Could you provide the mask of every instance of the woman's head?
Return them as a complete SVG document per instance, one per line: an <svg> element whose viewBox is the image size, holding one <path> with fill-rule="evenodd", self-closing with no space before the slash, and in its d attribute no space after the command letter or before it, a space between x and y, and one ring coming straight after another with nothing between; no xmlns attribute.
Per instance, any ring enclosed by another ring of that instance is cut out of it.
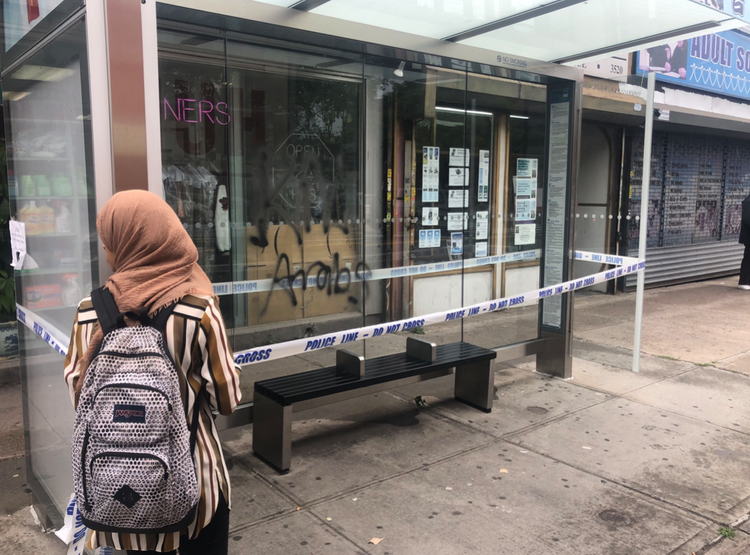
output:
<svg viewBox="0 0 750 555"><path fill-rule="evenodd" d="M138 189L115 194L106 204L97 218L97 229L107 254L107 259L114 272L121 272L148 265L164 265L174 260L182 265L197 262L198 258L197 250L173 210L158 195Z"/></svg>
<svg viewBox="0 0 750 555"><path fill-rule="evenodd" d="M200 293L209 295L213 293L210 281L198 264L198 252L192 240L175 213L167 203L155 194L140 189L117 193L107 202L97 218L97 229L105 249L108 261L114 273L107 282L107 287L113 294L121 311L136 311L145 306L153 312L188 294Z"/></svg>

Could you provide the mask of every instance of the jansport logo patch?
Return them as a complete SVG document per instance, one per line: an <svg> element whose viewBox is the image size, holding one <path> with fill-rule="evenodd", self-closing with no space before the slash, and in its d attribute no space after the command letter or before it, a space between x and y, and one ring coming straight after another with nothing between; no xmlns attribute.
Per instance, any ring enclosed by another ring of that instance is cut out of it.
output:
<svg viewBox="0 0 750 555"><path fill-rule="evenodd" d="M114 407L113 422L120 423L145 423L145 405L132 405L116 404Z"/></svg>

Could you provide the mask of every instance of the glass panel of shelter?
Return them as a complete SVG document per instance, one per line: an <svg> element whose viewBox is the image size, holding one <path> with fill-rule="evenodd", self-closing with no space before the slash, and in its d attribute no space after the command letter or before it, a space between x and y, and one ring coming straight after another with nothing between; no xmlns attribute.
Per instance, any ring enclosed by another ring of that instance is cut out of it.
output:
<svg viewBox="0 0 750 555"><path fill-rule="evenodd" d="M539 272L542 255L542 222L544 193L546 88L542 83L527 82L469 72L467 82L467 115L469 119L467 141L477 165L470 178L470 241L474 241L474 248L468 257L465 284L466 296L464 306L505 298L507 310L487 313L482 309L478 315L464 320L464 341L490 349L538 338L538 308L535 302L512 305L509 299L520 296L539 287Z"/></svg>
<svg viewBox="0 0 750 555"><path fill-rule="evenodd" d="M227 197L231 187L228 162L228 128L230 121L225 64L224 39L217 36L189 34L160 30L158 35L160 51L159 66L163 196L167 203L173 208L197 247L199 263L214 284L231 283L234 264L234 250L231 239ZM235 328L232 295L221 294L219 298L224 318L229 329Z"/></svg>
<svg viewBox="0 0 750 555"><path fill-rule="evenodd" d="M628 238L628 222L637 231L640 222L629 218L627 212L619 208L622 194L640 199L641 172L635 165L629 183L620 181L623 155L629 149L622 128L584 120L581 136L580 164L576 189L575 228L574 250L616 257L627 253L618 249L618 238ZM572 352L576 358L628 369L632 368L632 354L626 350L632 348L635 310L635 296L601 294L615 291L616 282L612 280L574 291ZM659 207L661 203L663 184L660 170L661 162L655 159L652 166L651 189L649 208L649 242L659 243ZM607 263L604 256L601 261L573 260L573 272L576 280L601 272L613 270L617 267ZM583 361L577 370L583 378L588 369ZM659 140L655 135L654 152L660 152ZM642 146L639 152L633 151L632 156L643 158ZM602 328L607 328L606 339L602 341Z"/></svg>
<svg viewBox="0 0 750 555"><path fill-rule="evenodd" d="M466 65L449 70L418 63L371 56L364 59L311 47L300 52L300 45L270 44L261 39L188 34L159 29L165 193L199 247L202 265L216 284L235 351L307 337L312 341L307 353L254 366L244 392L250 396L253 380L335 363L335 349L318 349L316 336L378 324L378 328L342 347L369 358L404 351L407 337L413 334L439 344L465 340L490 348L537 337L536 307L424 327L419 317L534 289L537 285L540 258L545 96L545 86L466 72ZM501 263L491 257L521 253L521 262ZM221 223L229 226L231 242L216 231Z"/></svg>
<svg viewBox="0 0 750 555"><path fill-rule="evenodd" d="M22 308L21 320L29 324L35 319L52 335L62 341L70 332L78 304L99 282L95 221L96 207L93 167L88 71L85 24L80 21L71 23L56 39L45 45L3 79L7 144L7 159L12 216L25 224L27 252L23 269L14 271L17 297ZM28 439L30 479L35 493L44 504L49 500L59 511L67 505L72 485L69 469L70 445L74 416L66 385L62 379L62 357L35 333L19 323L18 330L24 389L25 434Z"/></svg>
<svg viewBox="0 0 750 555"><path fill-rule="evenodd" d="M436 312L461 309L464 299L463 261L468 250L464 242L469 206L467 174L470 158L466 153L465 72L444 70L416 63L371 56L365 60L366 111L365 146L368 156L365 169L364 246L366 273L364 284L365 323L379 326L365 340L365 356L369 358L406 351L406 337L414 336L439 344L461 341L461 326L457 321L425 327L422 316Z"/></svg>
<svg viewBox="0 0 750 555"><path fill-rule="evenodd" d="M356 277L363 274L361 206L361 61L321 51L298 52L291 48L270 47L232 40L228 44L230 91L232 106L232 172L234 183L242 184L233 196L237 251L235 283L245 282L252 284L248 293L235 295L235 311L243 327L235 330L235 350L362 327L362 283ZM334 363L335 352L310 347L310 353L257 366L252 370L254 379L290 373ZM354 350L362 353L362 344L354 344Z"/></svg>

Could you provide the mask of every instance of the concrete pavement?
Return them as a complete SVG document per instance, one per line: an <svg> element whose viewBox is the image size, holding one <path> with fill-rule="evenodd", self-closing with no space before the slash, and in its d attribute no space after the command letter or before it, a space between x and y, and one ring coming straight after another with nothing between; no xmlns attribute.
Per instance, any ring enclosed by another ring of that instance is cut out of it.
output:
<svg viewBox="0 0 750 555"><path fill-rule="evenodd" d="M737 290L729 279L647 291L641 373L631 373L634 295L577 295L575 303L576 355L572 380L564 381L534 373L534 357L496 365L495 409L487 415L453 400L450 376L301 413L295 418L292 469L282 477L252 456L251 427L229 430L223 437L232 477L233 503L230 553L306 554L529 554L750 555L750 413L747 400L750 396L750 293ZM66 553L60 541L35 529L23 496L6 505L0 521L0 545L9 553ZM535 332L534 308L510 311L480 325L466 327L467 340L483 343L501 335L518 339ZM0 470L4 484L14 485L12 473L22 466L12 456ZM327 355L298 357L294 370L325 364ZM426 327L427 338L446 339L455 330ZM720 537L721 526L732 528L733 540ZM414 405L416 395L428 401L424 409ZM12 389L5 387L0 395L12 397Z"/></svg>

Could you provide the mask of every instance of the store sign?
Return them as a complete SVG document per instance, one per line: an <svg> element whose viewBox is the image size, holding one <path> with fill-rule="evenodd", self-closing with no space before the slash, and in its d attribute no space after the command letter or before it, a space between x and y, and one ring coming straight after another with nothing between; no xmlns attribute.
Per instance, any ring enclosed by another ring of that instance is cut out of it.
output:
<svg viewBox="0 0 750 555"><path fill-rule="evenodd" d="M745 21L750 22L750 14L746 13L745 6L745 0L692 0L695 2L704 5L731 16Z"/></svg>
<svg viewBox="0 0 750 555"><path fill-rule="evenodd" d="M658 80L739 98L750 99L750 36L734 31L726 31L721 33L709 34L682 41L676 41L642 50L638 54L637 72L641 75L654 70Z"/></svg>
<svg viewBox="0 0 750 555"><path fill-rule="evenodd" d="M307 162L306 166L309 172L316 168L323 170L325 177L331 180L335 180L335 162L333 154L323 141L317 134L299 133L293 133L288 136L276 150L277 154L283 151L287 157L297 160L298 168L301 171L303 162Z"/></svg>
<svg viewBox="0 0 750 555"><path fill-rule="evenodd" d="M163 115L164 121L170 120L182 121L188 123L202 123L206 120L213 124L228 125L231 119L228 113L228 107L227 103L223 102L214 103L208 100L185 99L181 98L171 101L165 97L163 100Z"/></svg>

